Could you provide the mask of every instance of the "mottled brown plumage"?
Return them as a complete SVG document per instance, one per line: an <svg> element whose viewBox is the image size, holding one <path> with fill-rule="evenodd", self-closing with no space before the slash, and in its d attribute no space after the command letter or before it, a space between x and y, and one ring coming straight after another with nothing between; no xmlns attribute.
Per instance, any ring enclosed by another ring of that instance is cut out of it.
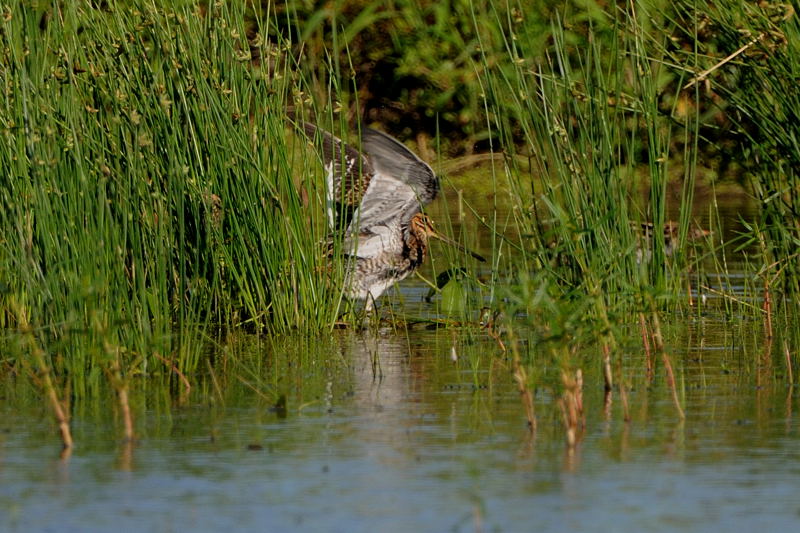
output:
<svg viewBox="0 0 800 533"><path fill-rule="evenodd" d="M353 209L357 207L365 193L374 174L374 170L367 159L356 149L344 143L339 139L328 132L308 123L304 123L303 127L307 135L312 138L317 134L321 137L322 155L329 173L335 176L327 193L331 200L343 206Z"/></svg>
<svg viewBox="0 0 800 533"><path fill-rule="evenodd" d="M653 223L647 222L641 223L641 241L637 243L637 262L649 261L652 254L650 247L655 231L655 227ZM666 257L672 256L678 248L679 242L679 224L673 221L668 221L663 225L664 247L664 252ZM713 232L697 227L689 228L686 238L688 242L696 242L710 235Z"/></svg>

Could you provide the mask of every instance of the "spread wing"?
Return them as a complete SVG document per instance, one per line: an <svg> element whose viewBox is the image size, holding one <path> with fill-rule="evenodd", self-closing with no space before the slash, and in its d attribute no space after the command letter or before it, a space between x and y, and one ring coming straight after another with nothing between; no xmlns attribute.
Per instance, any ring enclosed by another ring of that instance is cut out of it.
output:
<svg viewBox="0 0 800 533"><path fill-rule="evenodd" d="M362 151L367 155L374 171L372 178L350 225L358 223L359 233L369 232L374 226L388 226L394 223L405 224L437 195L439 188L438 180L430 166L420 159L400 142L381 132L366 128L362 135ZM352 226L349 232L354 233Z"/></svg>
<svg viewBox="0 0 800 533"><path fill-rule="evenodd" d="M303 123L303 130L311 139L320 138L322 146L322 154L327 173L326 198L326 206L330 229L342 227L350 224L353 213L360 203L374 175L374 170L368 159L359 151L328 132L309 123Z"/></svg>
<svg viewBox="0 0 800 533"><path fill-rule="evenodd" d="M439 189L439 182L431 167L423 161L404 145L388 135L373 129L366 128L362 135L362 151L367 154L376 173L392 177L410 186L415 193L421 205L426 205L436 197Z"/></svg>
<svg viewBox="0 0 800 533"><path fill-rule="evenodd" d="M347 227L345 247L354 249L357 256L364 258L372 257L394 248L403 249L403 228L415 214L436 197L439 189L439 182L431 167L398 141L379 131L365 128L362 133L362 152L356 149L328 132L309 123L303 123L304 132L311 138L321 138L323 159L328 172L327 197L328 218L332 229Z"/></svg>

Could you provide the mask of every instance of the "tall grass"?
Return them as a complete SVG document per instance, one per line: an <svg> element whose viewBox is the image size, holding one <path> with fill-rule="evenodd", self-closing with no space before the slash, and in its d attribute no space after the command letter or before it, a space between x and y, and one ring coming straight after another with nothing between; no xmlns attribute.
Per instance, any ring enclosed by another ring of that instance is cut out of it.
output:
<svg viewBox="0 0 800 533"><path fill-rule="evenodd" d="M514 193L518 240L527 272L536 272L536 285L545 284L565 298L584 295L599 299L598 318L619 303L637 302L645 290L667 295L664 238L658 230L645 242L638 229L643 222L652 222L660 228L666 220L666 187L669 161L670 123L659 111L658 94L671 77L644 47L644 33L650 30L640 25L651 16L632 11L617 13L604 28L588 27L588 48L580 49L570 46L560 25L554 22L552 46L544 59L536 62L532 48L539 37L528 33L524 25L508 24L507 45L513 67L495 70L485 81L496 130L507 156L507 172ZM609 40L596 35L604 31L623 36L619 39ZM647 201L641 201L642 192L647 191Z"/></svg>
<svg viewBox="0 0 800 533"><path fill-rule="evenodd" d="M303 93L285 53L290 43L264 39L248 43L245 12L237 4L167 9L148 1L95 9L84 3L57 3L38 11L25 2L11 2L0 26L2 97L0 159L0 321L6 332L22 328L36 339L58 374L71 376L76 395L95 387L106 369L121 368L123 377L194 370L204 349L202 339L220 327L245 326L272 332L326 329L335 319L339 295L329 277L319 245L323 235L322 210L313 205L316 187L309 161L296 150L294 138L286 133L285 110ZM259 69L251 65L251 46L256 46L263 60Z"/></svg>
<svg viewBox="0 0 800 533"><path fill-rule="evenodd" d="M790 338L780 347L772 336L786 337L773 322L779 317L782 325L795 306L798 287L797 182L797 53L792 53L800 42L796 17L789 5L757 5L733 0L715 5L686 1L670 7L658 2L626 2L584 24L585 38L576 40L558 19L554 20L546 53L536 54L542 38L525 19L496 11L496 23L503 28L508 61L481 71L490 124L504 154L518 233L511 239L521 255L508 263L511 282L502 297L511 328L532 328L534 342L525 346L528 381L537 381L545 360L557 363L563 383L554 387L569 394L572 369L587 363L576 358L579 346L591 346L604 365L607 388L620 379L631 331L626 325L640 323L641 351L650 372L653 360L661 360L664 378L672 390L678 416L684 417L678 385L661 329L665 317L684 316L703 303L693 298L691 284L704 284L703 263L688 245L695 222L691 218L697 169L705 155L736 145L744 159L734 164L752 171L752 189L762 206L760 220L746 224L748 234L742 246L758 256L757 264L746 263L745 295L723 294L726 310L737 305L737 316L763 322L764 356L779 350L790 377L792 368ZM678 215L677 247L672 254L661 231L643 235L639 230L646 221L661 229L673 213ZM680 176L678 204L669 205L668 184ZM719 222L716 203L710 204L708 219ZM482 67L487 67L491 56L485 55ZM720 281L718 294L728 290ZM624 384L619 389L625 405Z"/></svg>
<svg viewBox="0 0 800 533"><path fill-rule="evenodd" d="M508 317L524 317L523 323L534 330L534 342L525 350L528 381L536 381L546 359L560 369L565 407L581 403L575 392L573 369L586 363L575 357L579 346L590 346L603 366L607 390L624 380L622 359L630 332L627 325L642 322L642 339L646 344L661 338L659 315L665 310L687 309L686 276L691 257L684 252L690 229L691 187L683 189L679 206L667 206L667 185L671 175L669 165L679 160L670 150L674 143L671 110L664 104L664 91L680 81L682 75L668 69L664 54L654 54L669 37L658 24L664 20L658 11L645 2L631 2L594 18L584 26L586 38L576 43L557 19L552 23L552 41L544 55L536 55L541 37L521 18L504 17L497 11L497 23L504 28L509 59L504 68L491 69L483 79L492 125L503 149L518 233L513 239L521 254L509 263L514 273L503 295ZM663 229L670 212L680 212L677 253L668 255ZM675 383L671 363L662 341L653 343L674 390ZM658 229L648 234L640 231L646 222ZM625 405L624 382L620 388ZM678 414L683 413L675 395Z"/></svg>
<svg viewBox="0 0 800 533"><path fill-rule="evenodd" d="M345 138L350 118L392 118L402 109L420 125L422 148L432 125L462 136L453 142L502 152L503 164L491 166L492 215L480 223L491 230L492 264L487 286L459 279L463 269L452 269L454 294L443 298L442 310L464 323L474 319L485 298L505 309L514 339L533 333L524 369L511 342L519 382L536 381L547 368L556 368L570 406L578 402L575 345L595 345L609 388L620 371L631 324L641 324L641 337L672 373L659 325L666 313L688 312L687 271L701 278L702 262L688 252L695 170L715 123L736 131L735 140L751 158L753 193L761 201L761 217L748 231L759 257L746 287L782 288L783 319L798 293L798 185L797 18L792 12L731 0L716 7L685 1L668 8L661 1L617 3L606 12L588 2L581 12L554 12L549 28L522 3L482 4L458 0L449 4L400 2L387 11L374 1L352 14L339 2L308 13L296 2L274 11L271 4L132 1L116 4L11 2L0 18L0 340L3 365L48 378L54 410L61 408L65 389L78 398L112 385L123 407L134 377L159 375L172 383L203 366L209 339L232 327L273 334L327 331L341 310L342 249L334 242L332 262L321 244L327 237L320 164L304 137L291 134L286 118L289 107L301 119L311 107L319 124ZM669 257L661 230L673 212L678 214L677 251ZM668 205L668 181L682 175L679 205ZM383 85L404 104L391 106L370 92ZM746 301L739 307L759 319L766 307ZM474 265L466 256L444 251L450 264ZM381 31L392 38L370 48L369 36ZM498 215L504 201L510 202L511 224ZM731 62L719 66L718 59L744 47ZM368 74L371 60L394 58ZM473 286L478 298L466 298L460 284ZM729 107L726 114L715 106L720 93ZM648 235L639 231L646 221L657 229Z"/></svg>
<svg viewBox="0 0 800 533"><path fill-rule="evenodd" d="M725 103L725 126L729 136L737 140L742 165L747 169L752 193L760 204L760 219L750 232L750 241L763 250L764 272L774 279L774 285L793 300L800 292L800 256L798 250L800 235L797 220L800 209L800 143L800 92L796 89L800 68L800 24L795 7L788 3L757 3L729 0L707 5L699 12L695 2L683 1L675 5L676 28L688 28L675 36L682 42L691 43L690 53L683 49L671 50L670 61L691 64L701 82L702 89L693 94L696 107L709 106L709 101L722 99ZM719 57L731 58L725 62L718 61Z"/></svg>

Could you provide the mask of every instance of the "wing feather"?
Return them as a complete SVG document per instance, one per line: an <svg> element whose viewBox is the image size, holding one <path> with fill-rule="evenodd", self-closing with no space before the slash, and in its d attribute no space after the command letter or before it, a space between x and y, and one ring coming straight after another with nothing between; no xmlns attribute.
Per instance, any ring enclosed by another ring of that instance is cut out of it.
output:
<svg viewBox="0 0 800 533"><path fill-rule="evenodd" d="M431 167L423 161L404 145L387 134L366 127L362 134L362 150L369 158L376 173L390 176L407 184L411 187L417 196L421 205L426 205L436 197L439 189L439 182Z"/></svg>
<svg viewBox="0 0 800 533"><path fill-rule="evenodd" d="M328 169L328 212L332 220L332 206L338 207L337 213L346 217L346 245L355 249L358 257L367 257L385 250L390 244L387 240L393 235L403 233L396 230L397 226L407 224L415 214L436 197L439 189L439 182L431 167L400 142L386 134L369 128L363 128L361 152L330 133L309 123L303 123L304 130L309 137L319 136L322 141L323 159Z"/></svg>
<svg viewBox="0 0 800 533"><path fill-rule="evenodd" d="M358 234L351 234L345 240L344 245L346 250L349 250L348 255L357 257L363 259L370 259L382 256L390 256L399 255L402 251L403 244L402 237L398 230L396 221L392 221L385 225L379 225L373 226L368 230Z"/></svg>
<svg viewBox="0 0 800 533"><path fill-rule="evenodd" d="M375 226L387 225L391 222L406 223L417 213L422 209L414 190L404 182L378 172L374 177L362 200L361 204L353 216L349 233L361 233Z"/></svg>
<svg viewBox="0 0 800 533"><path fill-rule="evenodd" d="M327 171L326 201L330 225L332 230L339 225L334 222L333 211L337 214L337 221L341 216L345 216L345 224L349 224L354 210L360 203L374 175L374 170L368 158L352 146L345 143L332 134L312 124L303 122L303 128L307 136L313 139L318 136L321 140L323 161Z"/></svg>

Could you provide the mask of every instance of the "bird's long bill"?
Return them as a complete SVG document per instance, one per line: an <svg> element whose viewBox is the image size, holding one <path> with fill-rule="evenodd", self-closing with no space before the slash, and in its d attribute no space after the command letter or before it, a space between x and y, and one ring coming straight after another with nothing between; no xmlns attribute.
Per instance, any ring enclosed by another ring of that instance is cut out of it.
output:
<svg viewBox="0 0 800 533"><path fill-rule="evenodd" d="M479 254L473 251L468 249L459 243L441 234L437 231L433 231L429 233L429 237L433 237L453 247L462 252L466 253L470 255L476 259L482 262L486 262L485 258Z"/></svg>

